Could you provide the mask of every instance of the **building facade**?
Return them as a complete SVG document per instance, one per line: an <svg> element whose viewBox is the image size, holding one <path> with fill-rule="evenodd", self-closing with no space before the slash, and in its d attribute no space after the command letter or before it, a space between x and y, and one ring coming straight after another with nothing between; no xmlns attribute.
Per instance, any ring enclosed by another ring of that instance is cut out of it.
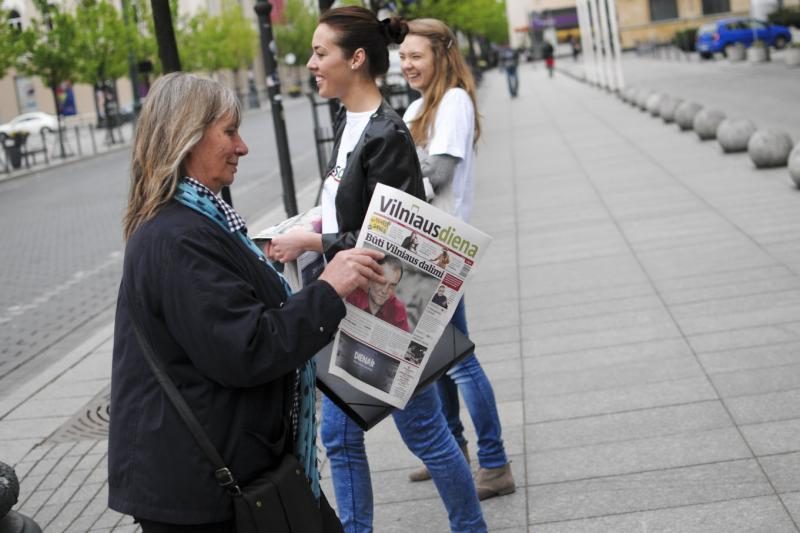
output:
<svg viewBox="0 0 800 533"><path fill-rule="evenodd" d="M644 43L662 43L670 41L677 31L690 28L697 28L710 21L729 16L747 16L755 6L751 5L751 0L616 0L621 45L623 49L629 49ZM560 43L577 31L575 22L575 0L506 0L508 20L514 46L528 46L531 40L535 42L547 27L552 28ZM800 0L783 0L783 6L800 6ZM518 30L527 25L528 35L524 35ZM768 12L772 9L754 9L758 13ZM752 0L759 5L769 0Z"/></svg>
<svg viewBox="0 0 800 533"><path fill-rule="evenodd" d="M42 111L52 114L56 113L55 103L51 90L39 78L26 76L11 68L0 81L0 123L4 123L23 113L33 111ZM89 123L96 118L96 103L98 96L91 85L66 83L62 87L71 93L78 120L83 119ZM41 17L32 0L0 0L0 5L11 14L10 23L27 28L32 19ZM214 15L220 12L222 0L179 0L179 12L189 14L203 9ZM133 88L128 77L116 80L117 101L123 107L131 106L133 99ZM248 73L243 71L235 81L231 72L221 72L214 75L220 80L242 92L247 91ZM263 94L266 89L263 62L259 48L251 70L258 90ZM254 11L254 0L237 0L241 6L244 13L257 28L256 15ZM269 0L273 6L273 20L279 16L284 4L284 0ZM68 9L73 9L78 0L50 0L58 3ZM110 0L113 5L121 9L121 0Z"/></svg>

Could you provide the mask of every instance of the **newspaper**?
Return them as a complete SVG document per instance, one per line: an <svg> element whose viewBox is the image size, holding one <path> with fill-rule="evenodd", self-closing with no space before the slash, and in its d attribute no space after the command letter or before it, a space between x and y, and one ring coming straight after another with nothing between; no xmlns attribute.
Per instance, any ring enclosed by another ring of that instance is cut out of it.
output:
<svg viewBox="0 0 800 533"><path fill-rule="evenodd" d="M303 287L316 279L325 267L325 261L323 255L317 252L307 251L302 254L294 261L288 262L282 265L282 272L293 292L297 292ZM305 212L285 220L256 234L251 238L261 247L273 237L296 229L302 229L321 234L321 207L317 206Z"/></svg>
<svg viewBox="0 0 800 533"><path fill-rule="evenodd" d="M386 284L370 283L368 290L358 289L346 299L347 313L335 338L329 371L363 392L398 408L404 408L416 388L428 359L462 296L466 280L472 275L491 242L490 237L457 218L399 190L379 184L373 194L356 246L377 249L386 254L383 265Z"/></svg>

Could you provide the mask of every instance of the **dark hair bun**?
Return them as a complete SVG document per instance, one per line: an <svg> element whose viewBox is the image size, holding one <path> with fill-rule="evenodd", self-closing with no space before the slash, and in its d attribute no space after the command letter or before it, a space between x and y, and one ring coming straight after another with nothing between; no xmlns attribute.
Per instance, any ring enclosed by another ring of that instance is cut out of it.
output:
<svg viewBox="0 0 800 533"><path fill-rule="evenodd" d="M409 31L408 25L405 20L399 17L390 17L392 18L383 19L380 23L381 31L386 40L387 44L392 43L401 44Z"/></svg>

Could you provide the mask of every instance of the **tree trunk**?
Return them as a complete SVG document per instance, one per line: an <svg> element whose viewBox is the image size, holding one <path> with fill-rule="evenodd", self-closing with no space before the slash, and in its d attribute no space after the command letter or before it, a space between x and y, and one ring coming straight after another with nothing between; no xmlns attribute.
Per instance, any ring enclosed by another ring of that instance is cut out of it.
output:
<svg viewBox="0 0 800 533"><path fill-rule="evenodd" d="M50 86L53 97L57 116L58 126L58 133L60 152L60 158L66 158L66 154L64 146L63 131L63 116L62 111L59 105L57 91L57 84L52 82Z"/></svg>

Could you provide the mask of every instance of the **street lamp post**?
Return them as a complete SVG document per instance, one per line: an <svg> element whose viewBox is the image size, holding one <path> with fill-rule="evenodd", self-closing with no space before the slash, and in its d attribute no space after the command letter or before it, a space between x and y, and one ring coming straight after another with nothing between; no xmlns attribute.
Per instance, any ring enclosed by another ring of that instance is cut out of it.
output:
<svg viewBox="0 0 800 533"><path fill-rule="evenodd" d="M132 34L128 33L128 54L129 76L132 87L133 105L134 114L137 118L141 107L138 84L138 74L137 63L133 48L133 43ZM136 24L136 17L132 16L131 9L130 0L122 0L122 5L123 19L126 30L131 31L130 24Z"/></svg>
<svg viewBox="0 0 800 533"><path fill-rule="evenodd" d="M258 17L259 23L260 42L265 71L268 94L270 102L279 160L283 190L283 201L285 210L288 217L295 216L298 212L294 187L294 181L283 110L280 84L274 52L275 47L271 22L271 13L272 7L268 0L256 0L254 9Z"/></svg>

